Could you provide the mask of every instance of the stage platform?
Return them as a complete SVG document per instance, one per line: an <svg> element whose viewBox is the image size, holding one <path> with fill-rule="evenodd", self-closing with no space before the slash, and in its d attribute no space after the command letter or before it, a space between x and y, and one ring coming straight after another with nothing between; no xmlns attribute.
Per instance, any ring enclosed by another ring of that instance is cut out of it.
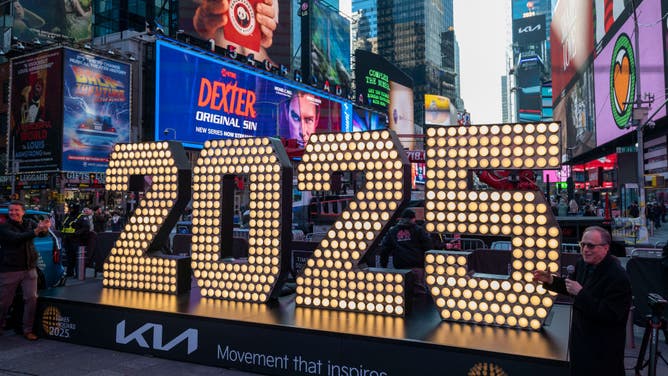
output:
<svg viewBox="0 0 668 376"><path fill-rule="evenodd" d="M412 312L402 318L295 307L293 295L288 295L269 305L242 303L202 298L196 288L189 293L176 296L102 288L101 280L88 280L81 284L42 291L39 298L38 323L41 336L73 343L208 365L274 375L362 376L500 374L489 371L501 370L510 375L519 374L562 375L568 372L568 332L571 306L556 304L542 331L536 332L447 322L441 321L431 301L416 302Z"/></svg>

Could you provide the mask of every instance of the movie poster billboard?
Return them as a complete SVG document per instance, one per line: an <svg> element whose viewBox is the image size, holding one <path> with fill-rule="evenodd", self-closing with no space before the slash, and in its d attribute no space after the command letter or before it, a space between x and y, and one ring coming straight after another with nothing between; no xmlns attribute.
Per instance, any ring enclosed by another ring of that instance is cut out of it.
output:
<svg viewBox="0 0 668 376"><path fill-rule="evenodd" d="M130 117L131 73L129 64L70 49L64 49L63 92L63 152L62 169L66 171L91 172L105 172L113 145L117 143L127 143L130 139Z"/></svg>
<svg viewBox="0 0 668 376"><path fill-rule="evenodd" d="M52 40L64 37L70 38L74 41L81 41L90 40L92 35L92 0L12 0L12 4L14 17L13 22L12 34L20 41L33 42L35 38Z"/></svg>
<svg viewBox="0 0 668 376"><path fill-rule="evenodd" d="M454 122L451 116L451 111L450 107L451 103L449 98L433 94L425 94L424 98L425 118L425 125L454 125Z"/></svg>
<svg viewBox="0 0 668 376"><path fill-rule="evenodd" d="M213 39L216 45L222 48L226 48L230 45L236 48L237 52L245 56L253 54L256 60L261 61L267 59L276 66L282 65L291 68L292 49L291 44L292 35L291 26L293 17L292 2L287 0L271 0L267 1L253 0L222 0L214 7L209 1L189 0L180 0L179 5L179 28L187 34L205 40ZM228 11L223 13L223 8Z"/></svg>
<svg viewBox="0 0 668 376"><path fill-rule="evenodd" d="M592 13L591 2L579 0L559 0L554 11L550 30L553 102L557 104L566 87L578 71L583 69L594 48Z"/></svg>
<svg viewBox="0 0 668 376"><path fill-rule="evenodd" d="M347 110L342 109L342 101L333 96L327 96L313 92L304 85L298 86L218 59L159 40L156 44L156 140L178 140L190 147L201 148L204 142L211 139L276 136L295 141L297 147L303 147L312 133L335 132L351 128L352 106L347 106Z"/></svg>
<svg viewBox="0 0 668 376"><path fill-rule="evenodd" d="M661 16L661 0L644 0L637 8L638 24L643 26L638 28L639 32L638 38L634 38L634 21L632 16L628 18L597 56L594 62L594 75L596 99L596 133L597 145L602 145L630 132L635 131L635 127L629 127L629 122L633 121L633 103L638 96L653 95L655 104L662 104L666 99L664 54L662 50L663 34ZM665 106L658 110L654 118L657 119L666 115Z"/></svg>
<svg viewBox="0 0 668 376"><path fill-rule="evenodd" d="M577 75L574 81L575 83L568 91L554 109L554 120L562 123L562 156L570 156L571 159L589 151L596 147L596 115L594 105L594 88L592 64L590 63L582 73Z"/></svg>
<svg viewBox="0 0 668 376"><path fill-rule="evenodd" d="M60 166L61 158L62 94L61 88L62 76L62 52L58 49L54 49L11 60L10 132L8 149L16 162L17 172L56 171Z"/></svg>
<svg viewBox="0 0 668 376"><path fill-rule="evenodd" d="M325 81L329 82L332 88L336 85L340 85L346 92L352 88L351 61L350 22L330 6L326 6L324 2L312 0L308 17L309 26L311 75L315 77L320 88Z"/></svg>

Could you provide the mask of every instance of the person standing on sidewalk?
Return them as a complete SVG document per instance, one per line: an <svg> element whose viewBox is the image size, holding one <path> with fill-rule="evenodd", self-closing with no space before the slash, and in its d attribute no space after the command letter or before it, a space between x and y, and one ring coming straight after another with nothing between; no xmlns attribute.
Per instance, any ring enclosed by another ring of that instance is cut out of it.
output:
<svg viewBox="0 0 668 376"><path fill-rule="evenodd" d="M13 301L17 287L21 285L24 302L23 321L23 334L26 339L33 341L38 337L33 333L33 329L37 300L37 291L38 277L36 266L38 256L32 240L37 236L46 236L51 223L49 219L42 220L37 224L31 221L23 219L25 212L25 204L20 201L11 201L8 211L9 220L0 227L0 332L4 328L6 315Z"/></svg>

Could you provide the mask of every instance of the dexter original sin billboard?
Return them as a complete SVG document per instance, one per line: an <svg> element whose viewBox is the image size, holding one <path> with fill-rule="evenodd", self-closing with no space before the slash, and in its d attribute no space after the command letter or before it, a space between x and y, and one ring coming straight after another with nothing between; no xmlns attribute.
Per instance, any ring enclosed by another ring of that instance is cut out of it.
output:
<svg viewBox="0 0 668 376"><path fill-rule="evenodd" d="M634 33L634 17L629 17L594 59L594 71L596 114L596 138L598 147L636 129L628 126L633 114L633 103L639 95L644 98L646 94L654 95L654 107L649 113L653 113L657 105L664 103L666 99L666 92L664 54L661 47L663 44L661 0L644 0L639 5L636 12L638 17L639 31L637 38ZM665 105L655 114L654 119L666 116Z"/></svg>
<svg viewBox="0 0 668 376"><path fill-rule="evenodd" d="M66 171L105 172L108 165L109 156L115 143L128 143L130 139L131 68L129 64L76 50L64 49L63 90L63 148L62 169Z"/></svg>
<svg viewBox="0 0 668 376"><path fill-rule="evenodd" d="M316 93L310 90L304 85L294 85L269 75L228 63L223 59L181 47L159 39L156 43L156 140L178 140L190 147L201 148L205 141L212 139L275 136L297 141L297 147L303 147L310 134L322 132L337 132L343 129L352 129L352 105L343 106L340 98Z"/></svg>

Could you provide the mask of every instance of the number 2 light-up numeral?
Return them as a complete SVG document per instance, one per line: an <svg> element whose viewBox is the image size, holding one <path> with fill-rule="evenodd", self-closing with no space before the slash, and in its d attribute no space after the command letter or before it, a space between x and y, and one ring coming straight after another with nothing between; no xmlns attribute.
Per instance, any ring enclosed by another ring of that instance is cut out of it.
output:
<svg viewBox="0 0 668 376"><path fill-rule="evenodd" d="M168 238L168 234L175 224L180 214L190 199L190 166L181 144L170 142L149 142L132 144L116 144L110 156L109 166L106 172L106 189L114 192L142 191L145 177L150 177L151 185L121 233L104 265L103 284L106 287L177 294L190 288L190 270L187 258L177 257L157 257L148 255L151 251L157 250L162 246L161 241Z"/></svg>
<svg viewBox="0 0 668 376"><path fill-rule="evenodd" d="M206 297L253 302L265 302L278 292L276 288L287 275L286 267L289 263L288 245L291 237L291 211L290 198L292 175L290 162L279 140L266 138L248 138L207 141L194 170L192 261L192 268L202 295ZM229 238L220 232L224 220L232 220L222 215L222 200L230 200L230 197L222 197L223 181L226 176L232 178L241 174L248 175L250 196L249 247L247 260L221 259L221 249L226 252L232 245L231 232Z"/></svg>
<svg viewBox="0 0 668 376"><path fill-rule="evenodd" d="M356 197L343 212L316 249L297 280L296 304L300 306L395 315L403 315L405 311L405 284L407 271L361 270L357 265L367 251L377 243L387 224L410 193L410 166L394 133L386 130L369 132L317 134L311 136L302 161L298 166L298 189L303 190L329 190L332 174L345 171L365 171L365 189L357 193Z"/></svg>
<svg viewBox="0 0 668 376"><path fill-rule="evenodd" d="M427 129L426 146L427 172L425 210L428 231L511 237L512 251L511 269L509 278L490 278L486 276L467 276L467 252L429 251L426 256L426 282L443 319L481 324L525 328L540 329L553 304L553 295L533 282L532 271L536 269L558 272L560 259L560 230L545 198L539 191L474 191L469 186L470 172L477 169L555 169L560 167L559 123L544 124L534 124L452 127L436 127Z"/></svg>

